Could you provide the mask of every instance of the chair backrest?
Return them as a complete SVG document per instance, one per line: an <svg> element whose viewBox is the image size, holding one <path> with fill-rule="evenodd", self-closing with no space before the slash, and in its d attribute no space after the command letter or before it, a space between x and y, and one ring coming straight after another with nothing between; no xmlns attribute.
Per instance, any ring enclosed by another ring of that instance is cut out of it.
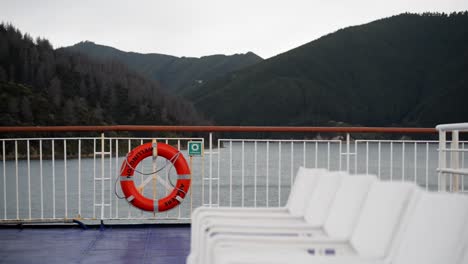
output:
<svg viewBox="0 0 468 264"><path fill-rule="evenodd" d="M370 187L373 182L377 181L377 177L373 175L352 175L343 178L340 185L337 190L335 197L331 204L330 210L324 225L324 229L328 236L340 239L349 239L354 228L357 219L360 213L363 204L368 193Z"/></svg>
<svg viewBox="0 0 468 264"><path fill-rule="evenodd" d="M465 241L464 246L462 253L460 257L460 262L459 260L458 264L468 264L468 223L466 223L465 228L464 237Z"/></svg>
<svg viewBox="0 0 468 264"><path fill-rule="evenodd" d="M464 255L462 259L459 263L460 264L467 264L468 262L468 245L467 245L464 250Z"/></svg>
<svg viewBox="0 0 468 264"><path fill-rule="evenodd" d="M306 207L305 212L304 218L310 225L315 226L323 226L324 224L330 208L330 205L334 198L337 190L340 185L343 178L350 176L345 172L330 172L318 178L317 185L315 190L310 197Z"/></svg>
<svg viewBox="0 0 468 264"><path fill-rule="evenodd" d="M407 213L411 197L417 198L416 191L417 187L414 183L406 182L390 182L376 181L371 186L357 221L355 228L352 233L350 242L356 251L363 256L381 258L388 255L392 240L400 225L405 213Z"/></svg>
<svg viewBox="0 0 468 264"><path fill-rule="evenodd" d="M422 263L427 264L456 263L462 254L464 237L464 230L468 221L468 197L460 195L445 193L435 193L423 192L419 201L412 212L408 222L405 226L395 252L392 263L395 264L409 264Z"/></svg>
<svg viewBox="0 0 468 264"><path fill-rule="evenodd" d="M328 171L325 169L314 169L306 168L301 166L298 170L293 186L292 186L286 206L291 214L291 215L296 216L304 216L306 204L310 196L313 192L317 184L317 180L319 176L327 173Z"/></svg>

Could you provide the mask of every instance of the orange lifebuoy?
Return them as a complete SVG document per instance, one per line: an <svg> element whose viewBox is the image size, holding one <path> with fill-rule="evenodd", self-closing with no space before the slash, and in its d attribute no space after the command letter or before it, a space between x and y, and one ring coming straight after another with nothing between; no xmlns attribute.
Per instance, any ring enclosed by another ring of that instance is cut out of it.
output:
<svg viewBox="0 0 468 264"><path fill-rule="evenodd" d="M191 181L191 174L190 169L183 155L175 148L167 144L161 143L154 143L149 142L139 146L129 152L126 159L123 163L121 169L120 181L121 187L127 201L139 209L147 211L162 212L174 208L182 202L186 195L189 189ZM176 183L172 192L165 197L158 200L154 200L146 197L141 193L138 190L134 182L133 177L136 166L145 158L151 156L153 152L153 148L157 148L157 154L169 160L175 167L178 177Z"/></svg>

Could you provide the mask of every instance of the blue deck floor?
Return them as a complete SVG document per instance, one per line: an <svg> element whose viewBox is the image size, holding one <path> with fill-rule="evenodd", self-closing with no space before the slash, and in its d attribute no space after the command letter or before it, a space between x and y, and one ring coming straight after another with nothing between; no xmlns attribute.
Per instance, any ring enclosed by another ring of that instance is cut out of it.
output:
<svg viewBox="0 0 468 264"><path fill-rule="evenodd" d="M50 228L0 229L0 263L119 263L144 263L167 264L184 264L190 248L190 227L186 225L153 225L140 227L108 227L103 231L95 229L82 230L78 228L63 227L59 228Z"/></svg>

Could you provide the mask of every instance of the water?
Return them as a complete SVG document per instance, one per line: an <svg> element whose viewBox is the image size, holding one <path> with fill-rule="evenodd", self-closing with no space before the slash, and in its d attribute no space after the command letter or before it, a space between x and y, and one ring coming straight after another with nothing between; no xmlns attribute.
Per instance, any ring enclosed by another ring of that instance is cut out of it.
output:
<svg viewBox="0 0 468 264"><path fill-rule="evenodd" d="M189 218L191 209L210 202L224 206L277 206L284 205L289 194L290 187L299 166L326 168L333 170L345 170L349 166L351 173L370 173L378 175L382 179L415 181L424 188L435 189L437 181L436 169L438 160L437 143L417 144L416 149L413 143L405 144L404 150L402 144L374 143L352 145L350 152L357 151L357 155L350 156L349 163L345 155L339 154L346 151L345 146L335 142L293 142L260 142L256 143L227 142L222 149L213 149L211 174L213 178L211 192L209 186L210 180L201 180L210 176L210 158L208 154L203 157L193 157L192 161L193 183L189 194L182 205L166 213L155 214L157 218ZM106 218L143 218L154 217L152 213L142 212L128 205L126 201L118 199L115 194L114 184L124 157L108 159L108 155L103 163L100 158L67 159L45 160L31 160L28 167L28 160L8 161L0 165L0 218L8 219L25 218L100 218L101 214ZM137 169L150 172L152 168L151 158L147 158ZM168 175L174 183L176 178L174 169L161 171L160 176L164 178ZM159 198L165 196L166 190L159 184L156 190ZM145 189L145 195L149 197L153 195L150 183ZM100 180L102 164L104 167L104 177L112 180ZM165 163L161 157L158 161L158 168L164 167ZM101 211L102 193L104 193L104 211ZM142 176L136 175L136 183L140 184ZM461 164L467 164L468 160L463 156ZM120 186L117 182L117 192L121 195ZM183 151L185 157L189 156Z"/></svg>

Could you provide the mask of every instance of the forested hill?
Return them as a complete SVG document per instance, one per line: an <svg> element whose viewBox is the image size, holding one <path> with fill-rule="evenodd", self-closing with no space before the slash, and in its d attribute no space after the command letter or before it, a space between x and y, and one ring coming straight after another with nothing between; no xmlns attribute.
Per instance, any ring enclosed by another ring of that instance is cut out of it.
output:
<svg viewBox="0 0 468 264"><path fill-rule="evenodd" d="M110 60L116 60L125 64L129 67L145 76L158 82L165 89L170 92L181 94L197 88L207 81L215 79L222 76L227 73L256 63L262 61L262 58L251 52L244 54L237 54L229 56L223 55L215 55L198 58L184 57L180 58L178 57L160 54L144 54L132 52L126 52L110 47L93 43L94 42L86 41L64 49L76 51L101 59Z"/></svg>
<svg viewBox="0 0 468 264"><path fill-rule="evenodd" d="M87 125L110 124L137 124L168 125L181 124L188 125L205 123L201 117L188 102L163 92L158 84L143 77L129 70L122 64L115 62L101 62L93 60L84 55L64 50L54 50L47 39L39 39L34 40L27 34L23 34L17 29L10 25L0 24L0 100L0 125Z"/></svg>
<svg viewBox="0 0 468 264"><path fill-rule="evenodd" d="M229 74L222 78L208 83L188 95L195 103L196 108L212 116L217 123L229 125L319 125L342 122L355 125L380 126L400 125L433 126L439 123L467 121L468 113L468 12L449 14L404 14L376 21L368 24L346 28L325 36L292 50L252 66Z"/></svg>

